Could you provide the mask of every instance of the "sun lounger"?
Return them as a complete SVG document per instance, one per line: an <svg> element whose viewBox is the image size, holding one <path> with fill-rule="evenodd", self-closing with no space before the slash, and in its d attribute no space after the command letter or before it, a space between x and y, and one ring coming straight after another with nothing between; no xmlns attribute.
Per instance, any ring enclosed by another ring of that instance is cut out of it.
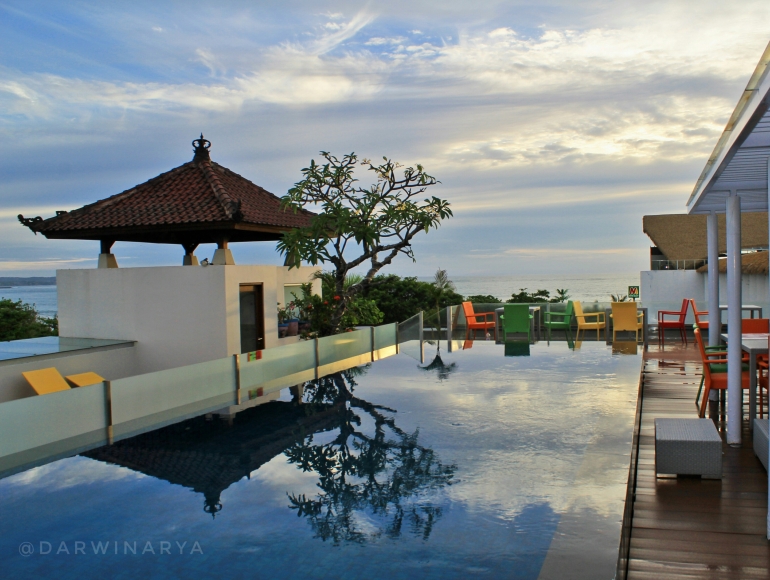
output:
<svg viewBox="0 0 770 580"><path fill-rule="evenodd" d="M52 367L31 371L22 372L23 376L38 395L42 395L65 390L69 390L70 386L56 368Z"/></svg>
<svg viewBox="0 0 770 580"><path fill-rule="evenodd" d="M93 372L88 372L70 375L63 377L55 367L23 372L21 373L38 395L47 394L64 390L68 390L72 387L82 387L103 382L105 379L99 375Z"/></svg>
<svg viewBox="0 0 770 580"><path fill-rule="evenodd" d="M72 375L67 375L65 378L73 387L82 387L104 382L105 379L99 375L93 372L88 372Z"/></svg>

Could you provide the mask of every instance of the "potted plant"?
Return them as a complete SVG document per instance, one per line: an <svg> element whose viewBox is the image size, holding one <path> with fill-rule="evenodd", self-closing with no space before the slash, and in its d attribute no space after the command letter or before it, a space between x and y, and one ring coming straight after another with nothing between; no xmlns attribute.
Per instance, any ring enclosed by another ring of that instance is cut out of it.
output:
<svg viewBox="0 0 770 580"><path fill-rule="evenodd" d="M279 302L277 305L278 329L278 337L283 338L287 336L289 327L288 319L290 315L288 308L282 308Z"/></svg>

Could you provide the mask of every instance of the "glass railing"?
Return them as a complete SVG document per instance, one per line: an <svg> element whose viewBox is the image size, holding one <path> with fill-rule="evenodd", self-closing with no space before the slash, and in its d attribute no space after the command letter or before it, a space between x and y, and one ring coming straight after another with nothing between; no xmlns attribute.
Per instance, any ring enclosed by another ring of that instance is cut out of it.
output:
<svg viewBox="0 0 770 580"><path fill-rule="evenodd" d="M21 470L61 453L65 455L82 451L201 414L216 411L235 412L244 405L260 404L267 395L321 376L396 354L402 341L411 356L420 357L422 335L420 314L399 325L393 324L375 327L234 356L49 394L0 403L0 477Z"/></svg>

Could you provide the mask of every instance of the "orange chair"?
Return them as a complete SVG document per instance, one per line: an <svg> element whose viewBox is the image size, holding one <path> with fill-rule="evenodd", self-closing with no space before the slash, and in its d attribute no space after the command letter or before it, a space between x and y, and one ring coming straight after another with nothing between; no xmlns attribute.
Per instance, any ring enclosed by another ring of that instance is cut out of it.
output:
<svg viewBox="0 0 770 580"><path fill-rule="evenodd" d="M690 299L690 304L692 308L695 320L695 322L701 330L709 330L709 321L699 318L702 316L708 316L708 311L698 311L694 299Z"/></svg>
<svg viewBox="0 0 770 580"><path fill-rule="evenodd" d="M481 313L477 314L474 311L472 302L463 302L462 305L465 317L466 317L466 337L472 330L474 339L475 337L475 332L480 329L486 333L490 329L494 330L496 340L497 336L497 330L495 326L494 316L494 312Z"/></svg>
<svg viewBox="0 0 770 580"><path fill-rule="evenodd" d="M703 364L703 374L705 387L699 407L699 417L704 418L707 403L711 390L726 390L728 382L727 365L727 351L712 351L706 352L701 335L700 329L696 328L694 330L696 342L699 349ZM749 389L750 375L748 365L742 362L741 384L743 389ZM698 406L698 402L696 397L696 406Z"/></svg>
<svg viewBox="0 0 770 580"><path fill-rule="evenodd" d="M676 328L680 330L680 334L685 345L687 344L687 340L685 328L685 321L687 310L691 299L684 298L682 303L682 307L680 311L667 311L661 310L657 312L658 322L659 343L665 344L665 328ZM666 321L664 316L677 316L678 320L673 320Z"/></svg>
<svg viewBox="0 0 770 580"><path fill-rule="evenodd" d="M742 334L758 334L762 333L766 334L770 332L770 319L756 318L758 319L746 318L742 320Z"/></svg>

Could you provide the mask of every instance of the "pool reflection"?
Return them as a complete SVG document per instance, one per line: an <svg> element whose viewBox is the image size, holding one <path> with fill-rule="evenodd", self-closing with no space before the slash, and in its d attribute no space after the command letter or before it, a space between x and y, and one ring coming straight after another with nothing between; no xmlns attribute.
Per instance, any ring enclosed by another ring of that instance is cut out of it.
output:
<svg viewBox="0 0 770 580"><path fill-rule="evenodd" d="M442 508L432 503L428 495L451 483L456 465L443 465L433 450L419 444L419 429L410 433L399 428L394 419L395 410L369 402L354 395L356 377L366 372L366 367L357 367L314 380L292 389L293 402L275 401L240 412L230 421L198 417L84 453L89 458L124 467L192 489L204 496L204 511L214 516L224 508L220 498L225 490L283 452L290 464L302 471L317 474L319 493L313 496L288 492L289 508L308 521L316 537L324 541L364 543L370 538L400 536L405 524L412 534L427 541L436 522L442 516ZM444 365L437 350L434 361L424 369L437 371L440 379L447 377L456 364ZM333 438L318 442L318 435L334 431Z"/></svg>

